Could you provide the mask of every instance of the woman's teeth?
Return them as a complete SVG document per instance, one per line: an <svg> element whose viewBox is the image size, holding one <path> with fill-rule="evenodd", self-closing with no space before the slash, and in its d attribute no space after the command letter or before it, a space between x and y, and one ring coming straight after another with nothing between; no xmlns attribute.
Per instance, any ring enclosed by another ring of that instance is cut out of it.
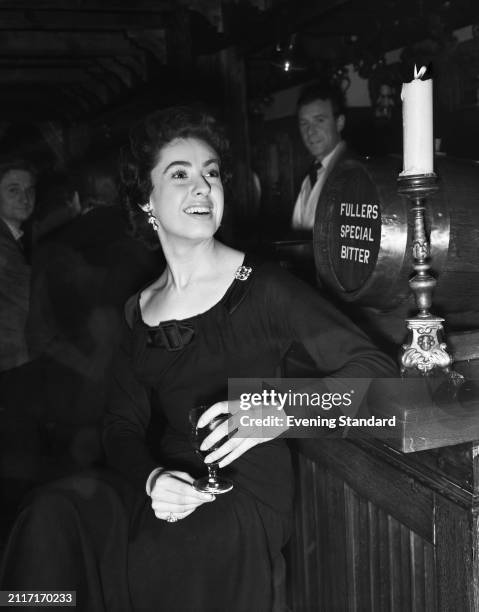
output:
<svg viewBox="0 0 479 612"><path fill-rule="evenodd" d="M184 211L188 214L201 214L199 215L209 214L211 211L210 207L206 206L190 206Z"/></svg>

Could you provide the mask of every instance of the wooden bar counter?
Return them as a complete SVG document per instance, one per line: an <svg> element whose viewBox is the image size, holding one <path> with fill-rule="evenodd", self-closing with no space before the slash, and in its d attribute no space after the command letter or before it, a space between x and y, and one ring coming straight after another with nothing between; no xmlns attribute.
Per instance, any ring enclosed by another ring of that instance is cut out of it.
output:
<svg viewBox="0 0 479 612"><path fill-rule="evenodd" d="M466 401L446 402L439 406L410 405L399 411L400 402L391 395L389 407L384 404L381 416L396 414L399 422L394 435L382 440L364 432L354 438L296 440L297 499L293 535L286 554L288 572L287 609L296 612L368 611L466 612L479 610L479 544L478 540L479 442L479 395L476 399L466 392Z"/></svg>

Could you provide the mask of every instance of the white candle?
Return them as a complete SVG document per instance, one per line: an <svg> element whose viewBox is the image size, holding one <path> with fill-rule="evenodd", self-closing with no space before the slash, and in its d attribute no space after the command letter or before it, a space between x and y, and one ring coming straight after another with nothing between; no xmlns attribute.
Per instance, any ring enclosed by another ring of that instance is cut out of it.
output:
<svg viewBox="0 0 479 612"><path fill-rule="evenodd" d="M434 172L433 141L433 112L432 89L432 80L420 80L427 68L423 66L418 72L415 65L414 78L410 83L404 83L401 91L403 122L403 171L400 175L429 174Z"/></svg>

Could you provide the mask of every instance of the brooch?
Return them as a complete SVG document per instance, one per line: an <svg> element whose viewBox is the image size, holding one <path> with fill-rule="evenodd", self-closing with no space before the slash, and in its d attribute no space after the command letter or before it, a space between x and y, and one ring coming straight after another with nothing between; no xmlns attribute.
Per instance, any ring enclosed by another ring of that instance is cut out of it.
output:
<svg viewBox="0 0 479 612"><path fill-rule="evenodd" d="M235 274L235 279L242 281L246 281L249 277L252 271L252 267L245 266L241 265L237 270Z"/></svg>

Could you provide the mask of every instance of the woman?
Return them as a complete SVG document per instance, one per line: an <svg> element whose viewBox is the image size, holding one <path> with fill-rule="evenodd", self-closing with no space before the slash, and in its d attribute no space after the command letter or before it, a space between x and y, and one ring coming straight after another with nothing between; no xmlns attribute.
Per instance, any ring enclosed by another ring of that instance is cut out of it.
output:
<svg viewBox="0 0 479 612"><path fill-rule="evenodd" d="M89 590L106 589L105 610L120 610L111 586L115 574L120 589L126 580L133 609L149 611L267 611L273 608L274 591L273 576L281 561L281 550L289 535L292 500L292 473L288 448L282 438L241 437L239 431L206 457L206 461L217 460L234 484L233 491L217 496L199 492L192 485L194 478L206 470L188 440L190 408L205 404L211 406L199 424L204 425L220 412L237 412L237 402L227 402L228 378L273 378L281 372L282 360L293 344L300 344L309 353L319 371L352 378L392 375L392 365L359 330L311 289L272 264L262 264L214 239L223 215L222 159L227 149L213 119L185 107L157 112L132 134L130 158L124 166L125 197L137 235L150 242L161 242L167 265L158 279L128 301L122 344L114 366L111 392L105 421L104 442L109 465L123 476L118 480L128 524L114 513L114 520L95 525L93 520L78 517L89 510L72 494L69 499L77 517L67 522L70 532L93 531L96 537L76 537L76 547L85 558L89 545L95 552L89 556L90 572L80 573ZM27 564L28 537L17 526L6 556L11 559L19 541ZM26 587L7 559L3 588L7 588L7 578ZM226 432L226 423L203 443L206 450ZM103 494L103 509L111 507L114 493ZM23 526L32 522L33 509L22 514Z"/></svg>

